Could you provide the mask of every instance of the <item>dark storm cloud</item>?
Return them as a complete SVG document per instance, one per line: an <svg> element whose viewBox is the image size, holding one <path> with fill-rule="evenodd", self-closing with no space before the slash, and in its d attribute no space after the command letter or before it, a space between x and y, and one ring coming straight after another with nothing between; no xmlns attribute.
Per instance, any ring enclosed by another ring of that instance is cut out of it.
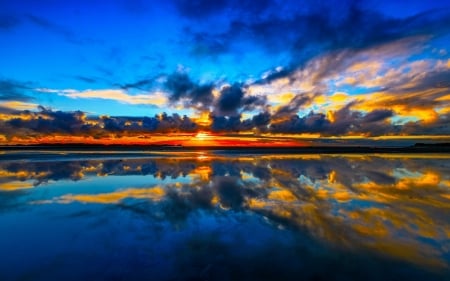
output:
<svg viewBox="0 0 450 281"><path fill-rule="evenodd" d="M186 73L182 72L175 72L167 77L166 81L165 86L170 92L169 99L172 102L177 102L183 100L186 106L204 110L208 110L213 101L213 97L212 92L214 85L212 84L206 84L200 85L193 82Z"/></svg>
<svg viewBox="0 0 450 281"><path fill-rule="evenodd" d="M30 89L30 86L26 83L10 80L0 80L0 101L28 101L34 99L23 92Z"/></svg>

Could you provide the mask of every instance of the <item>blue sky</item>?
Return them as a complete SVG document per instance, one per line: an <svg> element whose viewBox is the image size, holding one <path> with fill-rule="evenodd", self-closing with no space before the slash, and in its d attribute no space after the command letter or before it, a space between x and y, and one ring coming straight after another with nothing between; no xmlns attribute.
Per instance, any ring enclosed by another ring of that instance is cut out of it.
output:
<svg viewBox="0 0 450 281"><path fill-rule="evenodd" d="M212 117L239 118L239 128L261 129L240 124L245 120L260 113L278 116L283 107L290 107L289 115L303 117L311 112L330 115L357 99L359 104L351 109L365 115L374 110L391 110L389 122L426 121L420 113L441 116L449 113L447 101L449 83L450 1L320 1L252 1L248 0L188 1L183 0L159 1L130 0L98 1L17 0L0 2L0 53L1 107L9 109L39 111L38 106L42 106L49 110L70 112L79 110L89 116L152 116L163 113L186 115L194 119L206 112L213 123L219 120ZM408 103L395 107L376 105L368 106L367 101L379 93L396 100L416 94L429 102L430 108L417 108ZM315 128L295 128L287 131L297 133L323 132ZM333 100L337 92L348 97L340 104ZM241 92L227 94L222 91L233 86L239 87ZM209 92L199 97L196 89L206 87ZM425 88L439 93L429 96L422 92ZM283 118L272 118L266 126L277 123ZM408 82L418 78L415 84L407 87ZM426 77L418 77L423 72L431 73ZM382 134L396 134L395 129ZM176 81L172 86L166 81ZM275 131L286 131L279 127ZM402 72L393 74L394 69Z"/></svg>

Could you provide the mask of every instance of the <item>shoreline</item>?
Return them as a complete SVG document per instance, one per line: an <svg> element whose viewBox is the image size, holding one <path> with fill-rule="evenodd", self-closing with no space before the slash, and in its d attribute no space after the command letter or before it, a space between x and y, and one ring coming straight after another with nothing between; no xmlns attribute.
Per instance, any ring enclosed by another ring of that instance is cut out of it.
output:
<svg viewBox="0 0 450 281"><path fill-rule="evenodd" d="M284 154L288 153L293 154L336 154L340 153L351 154L396 153L450 153L450 144L418 144L411 146L400 147L372 146L317 146L295 147L273 147L257 146L253 147L231 146L179 146L131 145L87 145L83 144L67 145L49 145L45 144L41 145L0 145L0 151L17 152L33 151L45 152L43 151L54 152L59 151L93 153L91 154L100 153L98 154L117 152L117 153L128 152L133 153L138 152L140 153L145 152L149 153L154 152L190 152L213 151L219 151L228 153L245 154Z"/></svg>

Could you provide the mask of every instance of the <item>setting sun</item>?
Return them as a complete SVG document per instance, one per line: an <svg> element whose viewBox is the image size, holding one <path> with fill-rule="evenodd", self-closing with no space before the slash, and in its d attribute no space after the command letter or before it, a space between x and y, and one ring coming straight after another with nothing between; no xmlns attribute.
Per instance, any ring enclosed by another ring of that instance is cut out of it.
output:
<svg viewBox="0 0 450 281"><path fill-rule="evenodd" d="M195 138L197 141L201 141L206 140L211 138L212 136L205 132L200 132L195 135Z"/></svg>

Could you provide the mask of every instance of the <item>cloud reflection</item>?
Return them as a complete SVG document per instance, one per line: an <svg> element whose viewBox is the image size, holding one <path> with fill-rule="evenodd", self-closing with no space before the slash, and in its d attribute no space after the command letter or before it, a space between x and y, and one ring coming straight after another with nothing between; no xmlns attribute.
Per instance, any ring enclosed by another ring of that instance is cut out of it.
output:
<svg viewBox="0 0 450 281"><path fill-rule="evenodd" d="M163 155L146 158L96 159L61 161L0 161L0 199L17 188L26 187L28 191L51 186L53 182L64 180L79 181L102 177L107 181L109 177L148 176L149 184L141 186L126 185L101 191L87 190L47 197L30 203L66 204L75 203L113 205L180 225L193 213L200 211L213 212L249 212L264 218L276 227L303 230L315 239L345 250L364 249L375 254L418 265L435 268L448 268L447 251L450 239L450 226L448 219L450 208L450 158L432 155L411 157L399 155L395 157L384 155L353 155L349 156L329 155L283 155L263 156L235 155L231 158L225 154L202 153L200 158L193 154ZM147 212L142 212L143 201L151 207Z"/></svg>

